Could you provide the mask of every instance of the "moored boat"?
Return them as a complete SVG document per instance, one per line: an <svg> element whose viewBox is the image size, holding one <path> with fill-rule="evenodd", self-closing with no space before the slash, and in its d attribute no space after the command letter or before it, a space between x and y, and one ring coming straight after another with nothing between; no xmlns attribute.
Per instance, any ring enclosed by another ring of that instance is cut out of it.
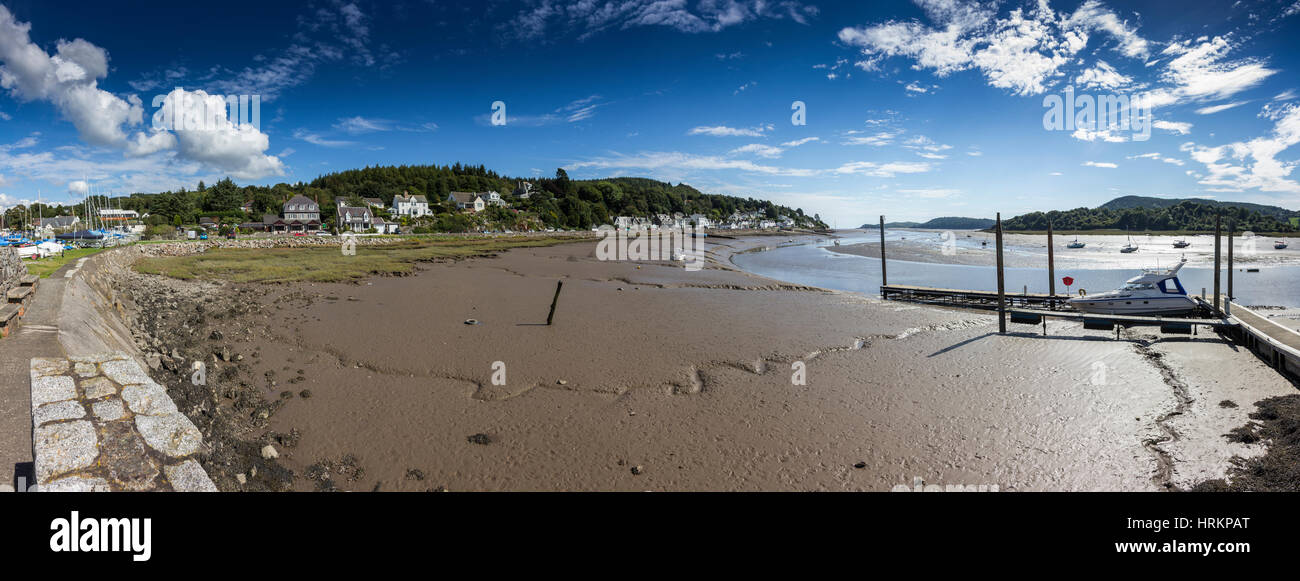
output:
<svg viewBox="0 0 1300 581"><path fill-rule="evenodd" d="M1165 270L1144 270L1142 274L1129 279L1121 288L1088 296L1082 290L1079 297L1069 299L1068 304L1078 310L1088 313L1119 315L1166 315L1190 313L1197 308L1196 302L1190 298L1176 275L1186 262L1185 258L1173 267Z"/></svg>

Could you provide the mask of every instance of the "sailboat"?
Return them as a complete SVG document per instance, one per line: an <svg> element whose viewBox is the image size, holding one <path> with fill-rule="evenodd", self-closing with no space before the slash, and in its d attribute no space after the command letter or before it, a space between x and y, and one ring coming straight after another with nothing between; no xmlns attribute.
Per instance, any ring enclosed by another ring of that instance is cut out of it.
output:
<svg viewBox="0 0 1300 581"><path fill-rule="evenodd" d="M1072 249L1080 249L1085 247L1087 244L1079 241L1078 242L1077 235L1073 242L1067 244L1067 248Z"/></svg>
<svg viewBox="0 0 1300 581"><path fill-rule="evenodd" d="M1280 241L1275 241L1274 248L1279 250L1286 249L1288 246L1287 242L1278 240Z"/></svg>
<svg viewBox="0 0 1300 581"><path fill-rule="evenodd" d="M1174 248L1178 248L1180 249L1189 247L1192 244L1184 239L1178 239L1172 243Z"/></svg>
<svg viewBox="0 0 1300 581"><path fill-rule="evenodd" d="M1129 235L1127 244L1119 250L1122 253L1132 253L1138 251L1138 246L1133 243Z"/></svg>

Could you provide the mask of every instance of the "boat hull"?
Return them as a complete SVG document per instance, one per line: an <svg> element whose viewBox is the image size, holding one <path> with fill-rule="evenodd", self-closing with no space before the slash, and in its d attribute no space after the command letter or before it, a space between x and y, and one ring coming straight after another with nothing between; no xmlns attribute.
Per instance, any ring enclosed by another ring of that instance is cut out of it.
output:
<svg viewBox="0 0 1300 581"><path fill-rule="evenodd" d="M1115 315L1145 315L1156 316L1187 314L1196 311L1197 305L1193 300L1183 295L1168 297L1157 297L1091 298L1085 297L1075 298L1068 301L1069 305L1077 310L1087 313Z"/></svg>

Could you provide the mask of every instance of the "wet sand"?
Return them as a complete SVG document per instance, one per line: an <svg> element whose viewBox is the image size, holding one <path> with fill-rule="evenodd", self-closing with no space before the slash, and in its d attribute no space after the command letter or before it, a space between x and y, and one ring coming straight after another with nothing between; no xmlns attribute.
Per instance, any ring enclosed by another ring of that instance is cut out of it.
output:
<svg viewBox="0 0 1300 581"><path fill-rule="evenodd" d="M929 484L997 485L1000 490L1159 490L1225 474L1232 456L1258 453L1259 445L1230 444L1220 435L1241 424L1255 399L1294 392L1293 385L1213 336L1166 341L1143 335L1115 342L1110 334L1055 321L1044 339L1035 327L1000 337L993 315L923 307L786 284L734 270L726 258L732 251L784 242L787 238L726 241L712 248L713 267L696 273L668 263L601 262L594 258L594 242L513 251L491 258L425 265L416 276L372 279L362 284L261 285L261 315L227 324L254 328L230 342L244 379L275 400L283 390L295 393L269 419L268 431L302 435L276 461L296 474L295 489L317 490L325 480L343 490L886 490L919 477ZM543 326L557 279L566 281L552 327ZM792 378L796 362L807 372L804 385ZM1237 410L1216 407L1223 398L1235 400ZM506 383L494 386L493 375L503 368Z"/></svg>

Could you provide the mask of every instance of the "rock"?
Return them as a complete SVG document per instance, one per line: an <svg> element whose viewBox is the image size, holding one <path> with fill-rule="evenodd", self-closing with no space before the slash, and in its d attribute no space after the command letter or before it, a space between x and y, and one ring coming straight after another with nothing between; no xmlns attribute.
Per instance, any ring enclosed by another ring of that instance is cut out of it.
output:
<svg viewBox="0 0 1300 581"><path fill-rule="evenodd" d="M486 434L482 433L477 433L467 437L468 442L471 443L481 445L489 445L492 441L491 437Z"/></svg>
<svg viewBox="0 0 1300 581"><path fill-rule="evenodd" d="M190 420L178 411L171 414L159 416L137 415L135 421L137 428L148 445L163 454L176 458L187 456L198 451L203 436Z"/></svg>
<svg viewBox="0 0 1300 581"><path fill-rule="evenodd" d="M44 492L110 492L111 490L107 481L102 478L89 478L73 476L56 480L39 486L37 490Z"/></svg>
<svg viewBox="0 0 1300 581"><path fill-rule="evenodd" d="M46 481L53 476L90 466L98 456L98 438L91 422L84 420L37 427L34 432L34 444L36 455L36 473L38 481Z"/></svg>
<svg viewBox="0 0 1300 581"><path fill-rule="evenodd" d="M117 394L117 388L109 379L102 377L95 377L81 382L81 386L85 399L96 399Z"/></svg>
<svg viewBox="0 0 1300 581"><path fill-rule="evenodd" d="M33 377L31 387L31 395L32 405L36 406L59 401L75 399L77 395L75 384L71 377L61 376Z"/></svg>
<svg viewBox="0 0 1300 581"><path fill-rule="evenodd" d="M164 466L164 471L174 490L178 492L218 492L217 488L197 461L191 459L175 465Z"/></svg>
<svg viewBox="0 0 1300 581"><path fill-rule="evenodd" d="M565 380L561 379L556 381L557 385L567 385L567 381Z"/></svg>
<svg viewBox="0 0 1300 581"><path fill-rule="evenodd" d="M92 412L94 416L102 421L111 421L120 419L125 416L125 411L122 400L118 399L111 399L98 402L92 403Z"/></svg>
<svg viewBox="0 0 1300 581"><path fill-rule="evenodd" d="M240 485L245 485L247 482L247 477L242 473L238 473L235 477L237 481Z"/></svg>
<svg viewBox="0 0 1300 581"><path fill-rule="evenodd" d="M858 462L853 465L855 469L863 469L867 466L865 462Z"/></svg>
<svg viewBox="0 0 1300 581"><path fill-rule="evenodd" d="M82 404L76 401L63 401L45 405L38 408L32 413L33 426L39 426L54 421L74 419L80 419L85 417L86 411Z"/></svg>
<svg viewBox="0 0 1300 581"><path fill-rule="evenodd" d="M147 384L126 386L122 391L122 398L133 413L140 415L159 416L172 414L178 411L176 406L163 388L150 380Z"/></svg>
<svg viewBox="0 0 1300 581"><path fill-rule="evenodd" d="M278 451L276 449L273 445L268 444L261 449L261 456L265 459L275 459L279 457Z"/></svg>
<svg viewBox="0 0 1300 581"><path fill-rule="evenodd" d="M644 467L641 465L636 465L631 468L631 473L634 475L640 475L644 473Z"/></svg>

